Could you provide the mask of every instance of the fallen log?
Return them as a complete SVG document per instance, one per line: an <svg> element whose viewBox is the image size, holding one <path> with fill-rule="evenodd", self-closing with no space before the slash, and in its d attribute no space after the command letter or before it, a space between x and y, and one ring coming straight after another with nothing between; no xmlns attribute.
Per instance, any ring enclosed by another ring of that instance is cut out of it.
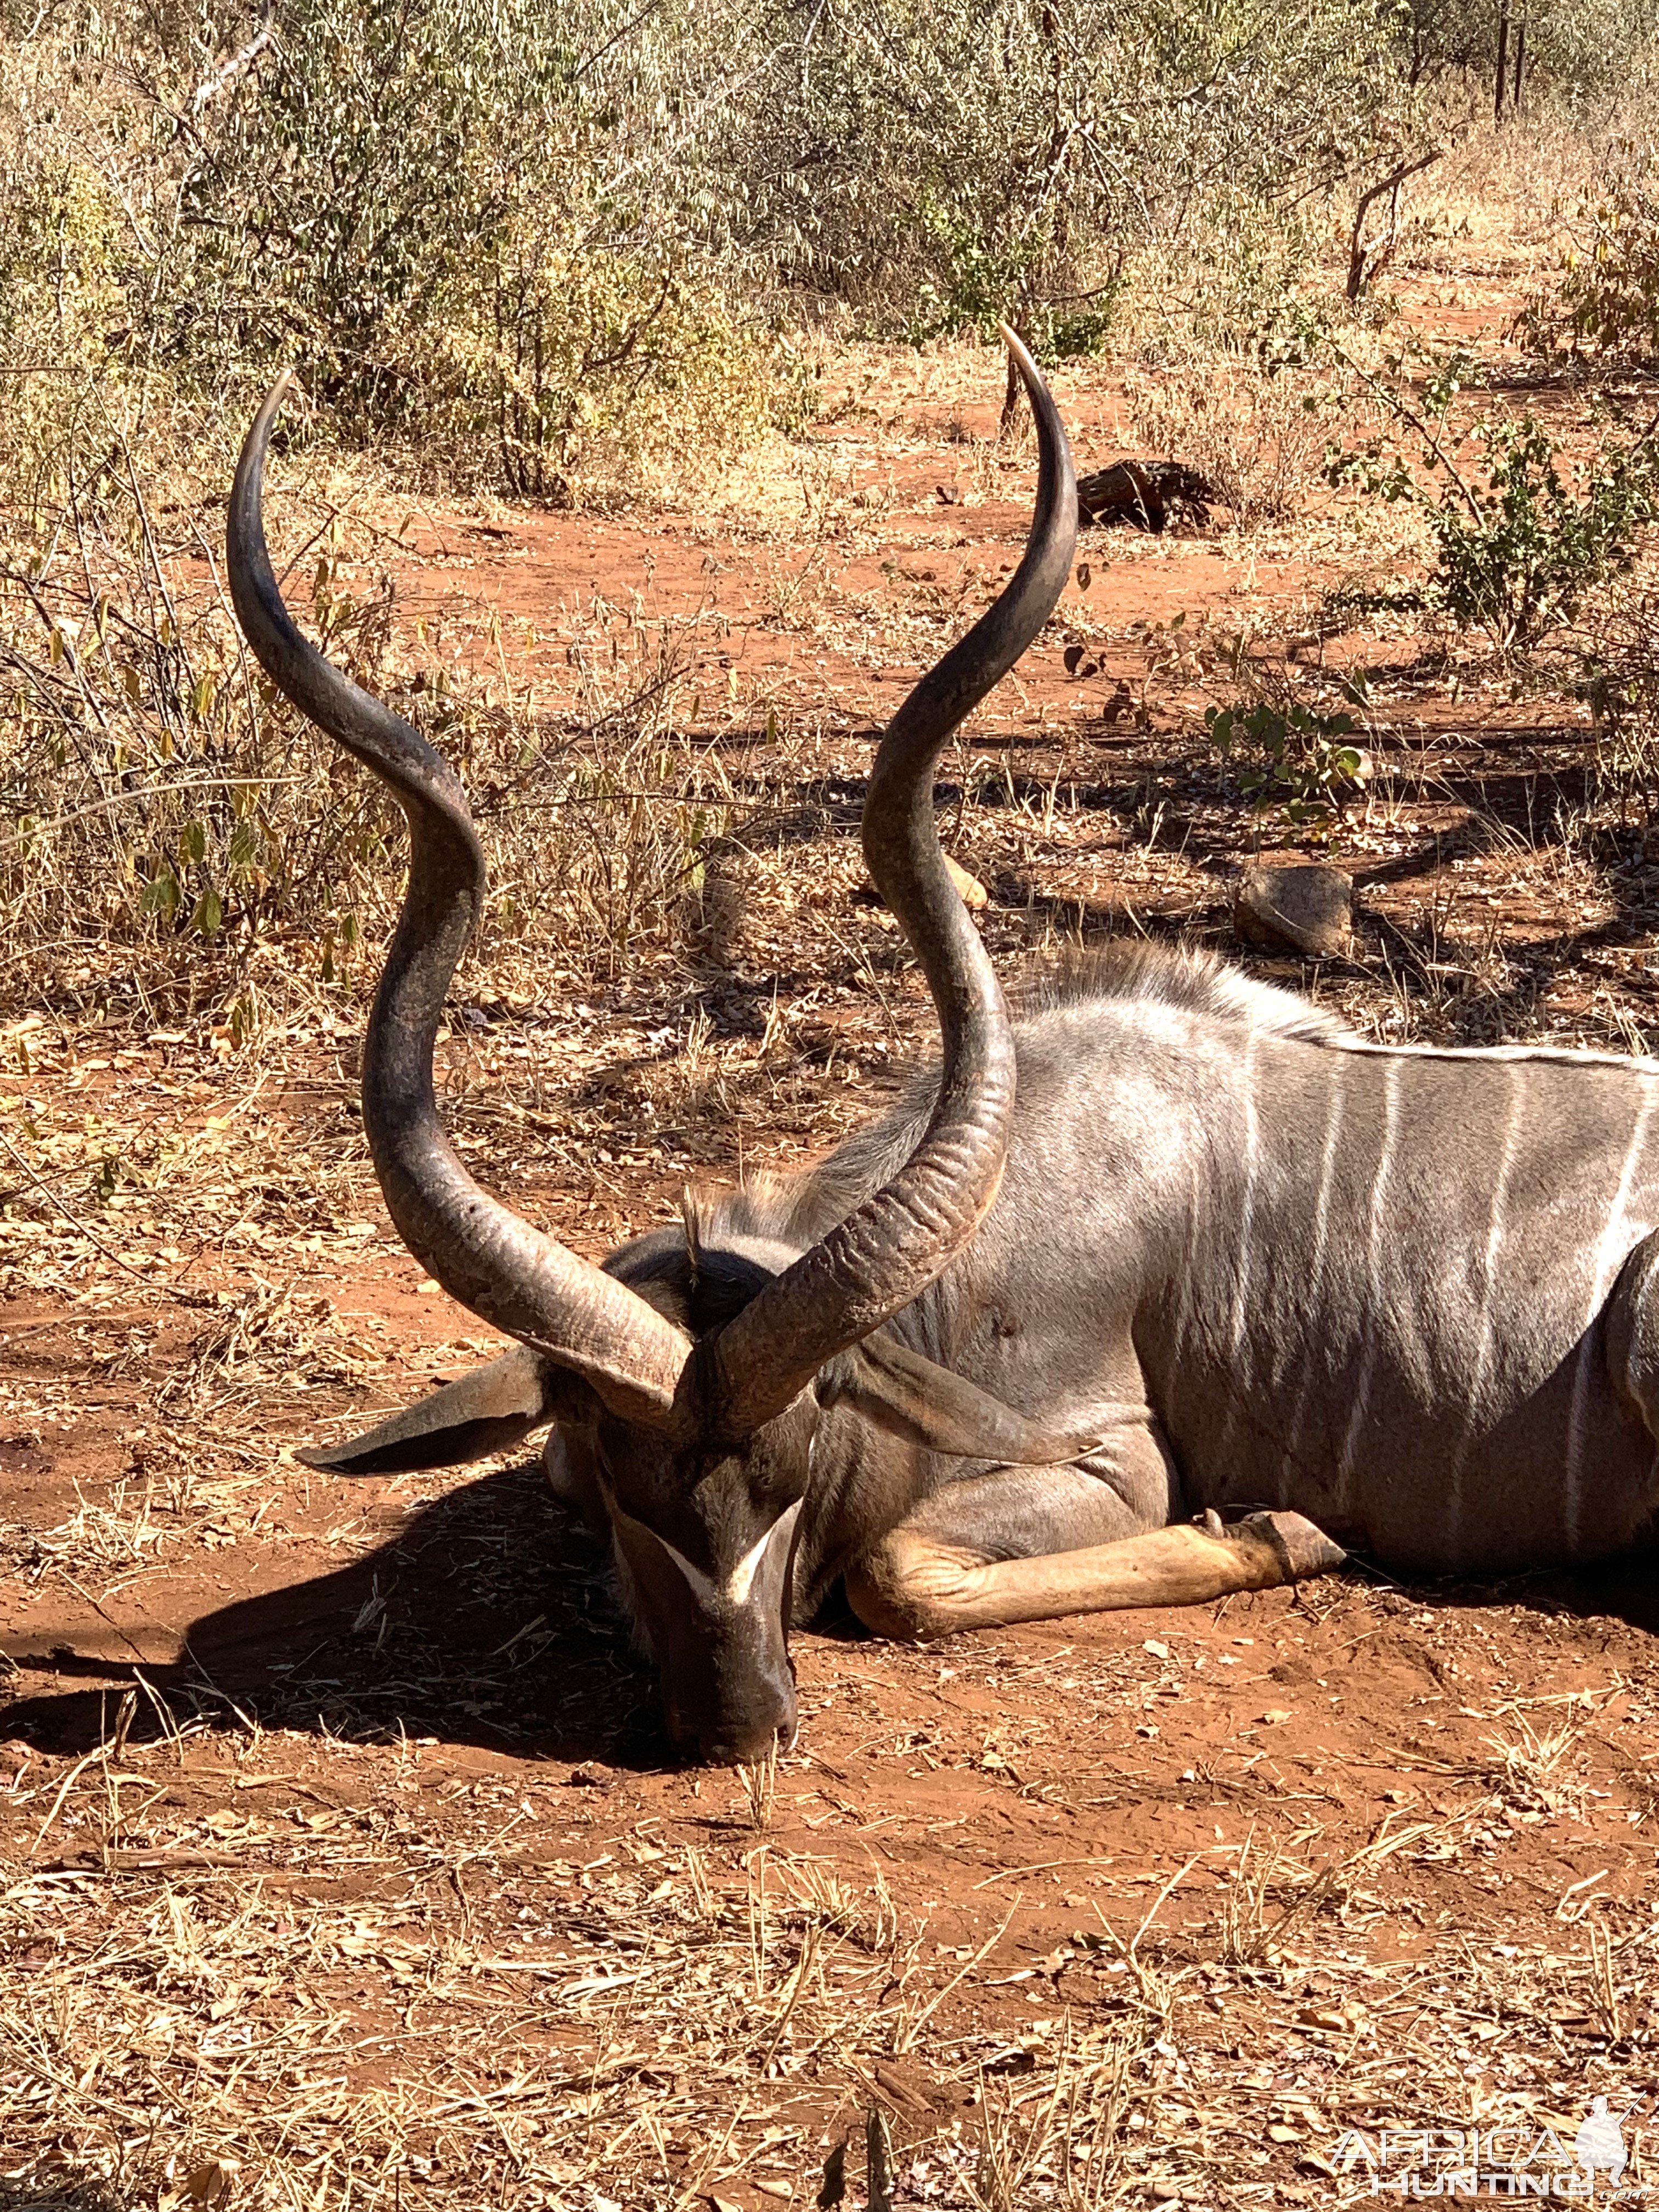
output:
<svg viewBox="0 0 1659 2212"><path fill-rule="evenodd" d="M1125 526L1155 533L1163 532L1171 519L1182 515L1201 528L1208 524L1212 504L1229 504L1219 489L1197 471L1176 460L1144 461L1123 459L1078 481L1079 527Z"/></svg>

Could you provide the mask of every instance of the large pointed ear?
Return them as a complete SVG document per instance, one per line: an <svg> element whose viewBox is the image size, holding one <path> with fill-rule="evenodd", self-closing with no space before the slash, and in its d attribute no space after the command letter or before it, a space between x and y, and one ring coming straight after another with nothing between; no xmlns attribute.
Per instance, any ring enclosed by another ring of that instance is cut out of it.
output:
<svg viewBox="0 0 1659 2212"><path fill-rule="evenodd" d="M1105 1429L1146 1415L1146 1408L1113 1406L1091 1426L1079 1429L1048 1426L1022 1414L964 1379L878 1332L835 1363L822 1394L827 1401L847 1400L889 1430L909 1441L941 1453L1009 1464L1060 1464L1100 1443Z"/></svg>
<svg viewBox="0 0 1659 2212"><path fill-rule="evenodd" d="M306 1464L325 1471L358 1474L394 1473L461 1465L502 1451L565 1412L580 1414L586 1387L528 1347L519 1346L346 1443L326 1449L306 1449L295 1455Z"/></svg>

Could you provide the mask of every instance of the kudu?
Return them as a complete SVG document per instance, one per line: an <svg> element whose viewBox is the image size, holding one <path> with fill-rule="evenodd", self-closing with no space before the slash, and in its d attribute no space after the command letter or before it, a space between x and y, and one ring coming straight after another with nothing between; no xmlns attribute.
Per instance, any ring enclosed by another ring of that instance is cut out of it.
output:
<svg viewBox="0 0 1659 2212"><path fill-rule="evenodd" d="M417 732L336 672L296 631L280 599L262 533L261 477L281 383L250 430L230 500L229 575L242 628L276 684L395 791L410 825L410 883L365 1040L363 1117L389 1212L411 1252L458 1300L515 1340L516 1348L315 1464L368 1472L465 1462L552 1424L547 1464L557 1488L610 1533L623 1595L660 1669L671 1729L714 1761L753 1758L796 1728L787 1628L812 1616L838 1577L866 1625L905 1638L1126 1605L1196 1601L1334 1565L1346 1543L1402 1570L1486 1574L1619 1553L1647 1535L1655 1510L1659 1313L1650 1295L1659 1161L1648 1133L1659 1087L1655 1064L1550 1050L1448 1051L1371 1046L1311 1006L1210 962L1139 951L1064 977L1016 1023L945 868L933 817L932 775L943 742L1042 629L1068 573L1078 507L1064 433L1036 368L1014 347L1039 428L1040 483L1028 550L1003 596L906 700L876 753L863 820L866 857L923 967L943 1032L942 1068L813 1171L708 1199L592 1267L481 1191L441 1130L431 1065L446 990L484 897L484 863L459 784Z"/></svg>

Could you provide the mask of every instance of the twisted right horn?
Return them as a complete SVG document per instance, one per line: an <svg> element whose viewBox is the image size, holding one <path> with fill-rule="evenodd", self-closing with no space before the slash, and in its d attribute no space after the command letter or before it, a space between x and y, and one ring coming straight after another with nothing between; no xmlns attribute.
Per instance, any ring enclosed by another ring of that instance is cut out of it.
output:
<svg viewBox="0 0 1659 2212"><path fill-rule="evenodd" d="M1075 542L1078 502L1067 441L1049 392L1027 349L1006 325L1002 332L1032 404L1040 446L1036 505L1024 558L1006 589L965 637L917 684L887 729L872 769L863 817L864 848L871 875L900 921L924 969L942 1029L943 1065L938 1104L919 1146L898 1174L757 1295L715 1340L720 1419L729 1433L741 1437L783 1409L835 1352L866 1337L927 1289L969 1241L997 1193L1011 1128L1015 1091L1015 1055L1007 1012L989 958L945 868L933 811L933 776L943 744L1038 635L1065 586Z"/></svg>

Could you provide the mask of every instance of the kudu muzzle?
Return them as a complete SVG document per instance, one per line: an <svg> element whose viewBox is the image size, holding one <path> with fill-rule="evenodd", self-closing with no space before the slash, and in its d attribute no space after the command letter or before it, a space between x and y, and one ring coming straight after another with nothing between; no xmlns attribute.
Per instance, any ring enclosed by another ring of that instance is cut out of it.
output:
<svg viewBox="0 0 1659 2212"><path fill-rule="evenodd" d="M727 1573L718 1579L699 1569L666 1540L610 1501L606 1501L635 1613L659 1668L665 1718L672 1736L713 1764L752 1763L793 1744L798 1728L798 1707L787 1638L793 1541L801 1504L791 1504Z"/></svg>

